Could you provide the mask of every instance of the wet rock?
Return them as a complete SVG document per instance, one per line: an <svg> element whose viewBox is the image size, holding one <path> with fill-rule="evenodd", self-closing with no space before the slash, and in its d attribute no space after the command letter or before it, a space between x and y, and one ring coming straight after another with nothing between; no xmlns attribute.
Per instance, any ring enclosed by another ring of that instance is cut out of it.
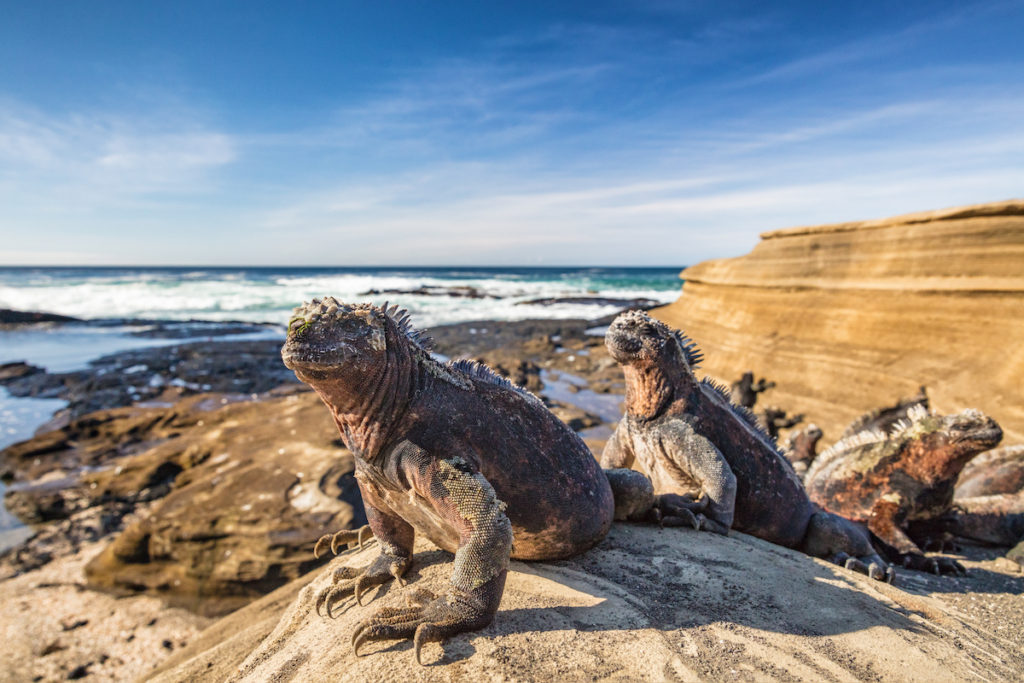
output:
<svg viewBox="0 0 1024 683"><path fill-rule="evenodd" d="M92 362L87 370L65 373L11 371L25 373L0 382L16 397L59 398L69 401L69 406L57 413L47 428L63 427L75 418L97 411L146 402L172 403L186 396L207 392L239 393L251 395L270 391L282 385L298 385L296 378L280 361L280 342L274 340L248 341L194 342L177 346L140 349L109 355Z"/></svg>
<svg viewBox="0 0 1024 683"><path fill-rule="evenodd" d="M498 299L503 297L482 291L475 287L466 285L446 287L434 285L424 285L413 289L371 289L361 293L360 296L368 296L375 297L383 295L407 295L430 296L444 296L458 298L485 299Z"/></svg>
<svg viewBox="0 0 1024 683"><path fill-rule="evenodd" d="M20 311L9 309L0 309L0 325L18 325L44 323L54 323L81 322L76 318L51 313L28 311Z"/></svg>
<svg viewBox="0 0 1024 683"><path fill-rule="evenodd" d="M42 368L21 361L15 362L0 364L0 384L6 383L12 380L18 379L45 371Z"/></svg>
<svg viewBox="0 0 1024 683"><path fill-rule="evenodd" d="M567 424L572 430L578 432L604 423L600 417L587 412L577 407L558 402L548 402L547 405L550 411L560 420Z"/></svg>
<svg viewBox="0 0 1024 683"><path fill-rule="evenodd" d="M547 306L559 304L572 304L602 306L617 306L623 309L640 309L644 310L652 308L660 304L658 301L644 298L613 298L592 296L588 297L580 296L569 296L565 297L555 297L539 298L519 302L515 305L534 305Z"/></svg>

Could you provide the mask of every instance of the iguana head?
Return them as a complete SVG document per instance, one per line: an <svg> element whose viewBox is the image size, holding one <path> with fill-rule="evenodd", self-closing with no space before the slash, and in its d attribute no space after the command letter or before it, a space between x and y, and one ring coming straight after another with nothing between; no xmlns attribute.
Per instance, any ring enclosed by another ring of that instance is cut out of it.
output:
<svg viewBox="0 0 1024 683"><path fill-rule="evenodd" d="M664 323L651 317L643 311L635 310L620 314L611 324L605 336L606 347L613 358L622 365L648 365L666 363L682 363L691 371L698 365L703 356L694 343L679 332L671 329Z"/></svg>
<svg viewBox="0 0 1024 683"><path fill-rule="evenodd" d="M288 325L287 338L282 350L283 363L304 381L333 377L348 370L358 371L386 353L386 314L384 310L368 304L351 305L342 303L333 297L313 300L295 308Z"/></svg>
<svg viewBox="0 0 1024 683"><path fill-rule="evenodd" d="M1002 438L1002 431L996 421L977 410L969 409L957 414L945 415L930 413L925 408L913 408L908 414L908 419L894 426L888 438L902 444L909 474L915 479L934 481L954 481L968 461L977 455L996 446Z"/></svg>

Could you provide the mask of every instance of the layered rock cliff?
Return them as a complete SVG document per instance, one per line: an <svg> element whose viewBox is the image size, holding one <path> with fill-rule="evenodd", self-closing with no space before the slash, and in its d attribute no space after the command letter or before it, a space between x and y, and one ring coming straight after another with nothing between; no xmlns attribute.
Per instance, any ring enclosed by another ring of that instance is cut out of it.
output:
<svg viewBox="0 0 1024 683"><path fill-rule="evenodd" d="M761 400L807 416L824 428L826 442L836 439L844 426L861 413L913 394L924 384L935 408L946 413L972 407L986 411L1004 426L1004 443L1024 442L1024 199L874 220L780 230L762 234L760 243L746 256L700 263L683 271L683 295L675 302L652 313L695 338L705 352L704 371L724 381L734 380L747 369L778 383Z"/></svg>

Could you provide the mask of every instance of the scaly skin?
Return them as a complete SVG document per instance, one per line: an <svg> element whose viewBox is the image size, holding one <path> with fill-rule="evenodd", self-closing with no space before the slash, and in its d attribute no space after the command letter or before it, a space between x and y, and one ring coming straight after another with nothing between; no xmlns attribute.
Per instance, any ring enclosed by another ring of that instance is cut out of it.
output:
<svg viewBox="0 0 1024 683"><path fill-rule="evenodd" d="M423 534L439 547L456 554L449 589L438 598L419 591L409 608L386 608L361 623L352 636L355 649L367 641L413 637L418 661L422 644L488 625L500 602L510 557L529 560L560 559L585 551L605 536L614 517L653 519L666 516L669 524L697 523L686 507L655 496L650 483L633 471L603 472L580 438L554 416L532 395L475 363L463 361L442 365L428 354L425 337L411 327L406 312L366 304L346 305L330 297L296 308L282 352L283 362L318 393L334 418L344 441L356 457L356 475L372 532L382 547L379 557L364 570L336 569L331 587L318 596L316 607L330 612L335 600L352 592L359 601L364 590L404 576L411 564L415 533ZM350 542L358 537L350 533L339 538Z"/></svg>
<svg viewBox="0 0 1024 683"><path fill-rule="evenodd" d="M905 566L940 573L963 574L963 568L950 558L928 558L907 532L911 524L919 525L942 518L951 508L957 477L970 459L998 444L1003 433L995 421L977 411L969 410L956 415L938 416L920 407L908 411L908 420L895 426L888 435L878 431L864 432L842 440L823 453L813 463L804 480L812 499L822 507L865 524Z"/></svg>
<svg viewBox="0 0 1024 683"><path fill-rule="evenodd" d="M955 487L951 510L938 519L913 525L911 535L939 538L957 538L988 544L1010 546L1017 544L1024 536L1024 445L1002 447L985 452L969 461L960 474Z"/></svg>
<svg viewBox="0 0 1024 683"><path fill-rule="evenodd" d="M626 379L626 412L602 454L603 467L634 467L651 477L656 492L684 495L699 499L702 506L698 518L702 529L725 534L732 528L811 555L831 559L880 580L892 580L893 572L875 552L865 529L851 522L813 506L792 467L748 411L729 402L728 391L695 377L693 370L701 357L692 342L638 310L620 315L610 327L605 340L612 357L622 365Z"/></svg>

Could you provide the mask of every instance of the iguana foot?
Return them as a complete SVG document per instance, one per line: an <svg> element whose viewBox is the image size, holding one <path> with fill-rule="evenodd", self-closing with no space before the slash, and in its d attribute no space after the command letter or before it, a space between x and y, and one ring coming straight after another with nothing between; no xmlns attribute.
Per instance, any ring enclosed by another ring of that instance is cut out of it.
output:
<svg viewBox="0 0 1024 683"><path fill-rule="evenodd" d="M649 519L664 527L690 526L695 530L700 530L700 518L704 515L694 514L706 508L707 501L703 500L703 506L699 501L695 502L688 496L681 496L674 494L662 494L657 496L654 505L649 512Z"/></svg>
<svg viewBox="0 0 1024 683"><path fill-rule="evenodd" d="M851 556L844 552L840 552L831 558L832 562L840 565L849 570L864 574L874 580L884 581L891 584L895 578L895 570L876 555L867 556L859 558Z"/></svg>
<svg viewBox="0 0 1024 683"><path fill-rule="evenodd" d="M722 535L728 535L730 527L702 514L697 514L696 516L698 523L698 530L708 531Z"/></svg>
<svg viewBox="0 0 1024 683"><path fill-rule="evenodd" d="M966 576L968 571L957 561L951 558L945 557L928 557L922 554L914 553L906 553L901 556L901 562L904 567L920 571L929 572L938 575L945 575Z"/></svg>
<svg viewBox="0 0 1024 683"><path fill-rule="evenodd" d="M948 552L960 552L961 546L955 542L953 535L947 532L937 537L929 537L922 539L919 545L925 552L937 552L941 553Z"/></svg>
<svg viewBox="0 0 1024 683"><path fill-rule="evenodd" d="M363 591L396 579L401 586L405 583L402 577L411 565L411 558L392 556L382 553L367 568L340 567L334 571L331 585L324 589L318 594L315 605L316 612L320 616L322 607L326 609L327 616L333 618L332 605L338 599L352 593L360 606Z"/></svg>
<svg viewBox="0 0 1024 683"><path fill-rule="evenodd" d="M323 535L317 542L314 548L313 554L315 559L319 559L321 553L329 541L331 552L336 555L338 551L338 547L342 545L350 545L358 541L359 550L363 548L365 542L373 538L373 533L369 525L365 525L356 530L340 530L336 533Z"/></svg>
<svg viewBox="0 0 1024 683"><path fill-rule="evenodd" d="M421 651L425 643L443 641L452 635L485 627L492 621L504 582L504 573L474 591L464 591L451 586L445 594L438 597L426 590L417 590L407 599L408 607L384 607L358 625L352 635L352 646L357 657L360 646L370 641L412 638L417 662L422 666Z"/></svg>

